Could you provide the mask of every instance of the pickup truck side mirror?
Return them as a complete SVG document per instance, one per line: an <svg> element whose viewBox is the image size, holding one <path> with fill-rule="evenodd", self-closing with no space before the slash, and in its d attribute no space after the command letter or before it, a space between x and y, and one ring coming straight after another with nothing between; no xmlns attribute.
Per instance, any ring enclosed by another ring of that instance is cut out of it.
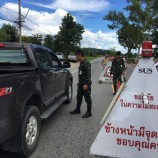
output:
<svg viewBox="0 0 158 158"><path fill-rule="evenodd" d="M63 63L63 68L70 68L71 66L72 65L68 62L66 61L64 62Z"/></svg>

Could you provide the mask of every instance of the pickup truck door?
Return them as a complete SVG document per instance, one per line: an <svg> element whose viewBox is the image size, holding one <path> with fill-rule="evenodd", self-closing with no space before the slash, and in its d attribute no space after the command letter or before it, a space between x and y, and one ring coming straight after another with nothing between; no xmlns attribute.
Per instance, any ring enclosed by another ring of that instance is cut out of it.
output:
<svg viewBox="0 0 158 158"><path fill-rule="evenodd" d="M51 63L48 56L47 50L43 48L35 48L35 56L39 67L39 71L41 83L41 89L45 104L47 105L51 102L55 100L56 91L55 89L56 77L56 73L53 71L52 70Z"/></svg>
<svg viewBox="0 0 158 158"><path fill-rule="evenodd" d="M56 74L56 92L57 96L55 97L59 97L65 93L66 81L67 74L67 70L62 68L62 65L60 61L56 56L55 54L51 53L50 52L52 65L52 69Z"/></svg>

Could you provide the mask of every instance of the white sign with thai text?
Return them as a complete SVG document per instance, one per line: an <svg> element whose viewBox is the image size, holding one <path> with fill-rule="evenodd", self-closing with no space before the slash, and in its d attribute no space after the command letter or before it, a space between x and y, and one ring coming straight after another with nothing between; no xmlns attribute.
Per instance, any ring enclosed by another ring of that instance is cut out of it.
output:
<svg viewBox="0 0 158 158"><path fill-rule="evenodd" d="M112 63L113 62L109 61L106 66L101 75L100 79L99 80L103 82L110 82L111 84L112 80L112 76L110 74Z"/></svg>
<svg viewBox="0 0 158 158"><path fill-rule="evenodd" d="M156 68L152 59L141 59L133 72L133 73L127 83L124 90L123 90L109 116L105 122L93 144L90 150L91 154L105 156L125 158L158 158L158 97L158 74Z"/></svg>

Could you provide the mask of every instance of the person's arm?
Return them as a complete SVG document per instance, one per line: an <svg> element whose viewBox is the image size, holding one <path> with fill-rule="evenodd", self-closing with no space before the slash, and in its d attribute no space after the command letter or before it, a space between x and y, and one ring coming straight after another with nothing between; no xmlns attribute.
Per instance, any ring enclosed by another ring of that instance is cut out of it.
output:
<svg viewBox="0 0 158 158"><path fill-rule="evenodd" d="M88 85L92 84L91 83L91 64L88 62L86 62L84 66L84 70L85 72L84 75L85 73L84 80L85 78L84 82L83 89L85 92L88 88Z"/></svg>
<svg viewBox="0 0 158 158"><path fill-rule="evenodd" d="M113 69L114 61L112 61L112 67L111 65L110 75L114 74L113 73Z"/></svg>
<svg viewBox="0 0 158 158"><path fill-rule="evenodd" d="M85 83L83 84L89 85L87 84L91 84L91 65L88 61L85 65Z"/></svg>

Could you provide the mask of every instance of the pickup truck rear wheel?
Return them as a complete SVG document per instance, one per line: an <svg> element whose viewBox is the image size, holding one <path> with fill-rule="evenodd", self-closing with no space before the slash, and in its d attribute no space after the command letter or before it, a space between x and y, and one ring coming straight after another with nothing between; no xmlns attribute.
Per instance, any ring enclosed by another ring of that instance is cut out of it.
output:
<svg viewBox="0 0 158 158"><path fill-rule="evenodd" d="M67 100L64 102L67 104L71 102L72 101L73 91L72 82L70 82L68 90L66 96L67 94Z"/></svg>
<svg viewBox="0 0 158 158"><path fill-rule="evenodd" d="M23 130L22 135L22 154L26 156L29 156L35 149L38 143L40 133L40 129L41 123L40 114L38 108L34 106L28 106L26 109L24 118L23 123L22 132Z"/></svg>

